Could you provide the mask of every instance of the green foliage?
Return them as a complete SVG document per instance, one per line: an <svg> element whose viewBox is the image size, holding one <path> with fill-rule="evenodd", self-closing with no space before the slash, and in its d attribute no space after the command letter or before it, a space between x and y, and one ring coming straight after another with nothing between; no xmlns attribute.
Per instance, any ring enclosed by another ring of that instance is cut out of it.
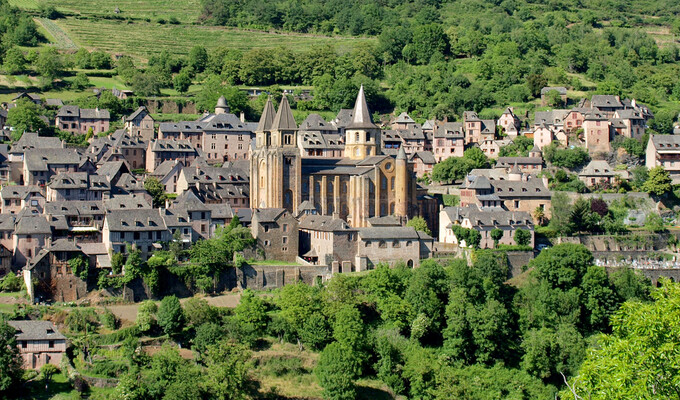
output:
<svg viewBox="0 0 680 400"><path fill-rule="evenodd" d="M7 324L4 319L0 321L0 394L7 396L17 392L21 382L22 372L22 358L19 352L19 348L17 344L15 333L15 329Z"/></svg>
<svg viewBox="0 0 680 400"><path fill-rule="evenodd" d="M324 315L319 312L314 312L304 323L302 329L300 332L300 338L302 342L308 345L315 350L322 350L329 341L331 337L330 328L328 324L327 319Z"/></svg>
<svg viewBox="0 0 680 400"><path fill-rule="evenodd" d="M231 112L234 113L244 112L247 117L252 117L252 111L249 105L246 93L233 86L224 85L220 76L211 75L203 82L201 90L196 96L196 104L197 110L214 110L217 101L220 96L224 96Z"/></svg>
<svg viewBox="0 0 680 400"><path fill-rule="evenodd" d="M513 139L511 143L501 148L499 154L500 157L527 157L529 152L534 146L533 140L525 136L518 136Z"/></svg>
<svg viewBox="0 0 680 400"><path fill-rule="evenodd" d="M63 73L64 66L64 62L61 56L54 47L46 47L41 50L36 61L34 62L36 72L40 75L42 84L45 88L51 86L52 82Z"/></svg>
<svg viewBox="0 0 680 400"><path fill-rule="evenodd" d="M10 47L5 54L2 65L2 69L9 75L15 75L22 72L26 69L27 61L24 56L23 52L17 47Z"/></svg>
<svg viewBox="0 0 680 400"><path fill-rule="evenodd" d="M436 164L433 169L432 176L433 181L444 182L450 182L463 179L472 169L481 168L488 168L489 164L488 159L480 149L474 146L473 148L466 150L462 158L450 157L443 161Z"/></svg>
<svg viewBox="0 0 680 400"><path fill-rule="evenodd" d="M663 166L659 166L649 169L648 178L642 186L642 189L646 192L658 196L664 195L672 190L672 186L671 185L672 181L668 172L664 168Z"/></svg>
<svg viewBox="0 0 680 400"><path fill-rule="evenodd" d="M320 292L316 287L312 287L301 282L284 286L278 299L277 304L281 310L281 315L285 318L293 332L299 335L307 320L315 312L320 311Z"/></svg>
<svg viewBox="0 0 680 400"><path fill-rule="evenodd" d="M644 144L638 140L634 138L627 138L623 136L617 136L612 143L612 149L614 150L620 148L624 148L629 155L637 156L641 158L645 156L645 147L646 143Z"/></svg>
<svg viewBox="0 0 680 400"><path fill-rule="evenodd" d="M569 235L572 230L571 218L572 208L570 201L566 194L559 192L554 192L552 197L551 206L551 217L549 227L560 235Z"/></svg>
<svg viewBox="0 0 680 400"><path fill-rule="evenodd" d="M19 140L22 135L25 131L42 133L47 128L46 124L40 117L41 114L37 105L28 99L22 98L17 101L15 106L8 111L7 121L7 125L11 126L15 129L12 133L12 140Z"/></svg>
<svg viewBox="0 0 680 400"><path fill-rule="evenodd" d="M357 377L356 372L359 367L356 361L342 344L335 342L328 345L322 352L315 370L315 373L323 390L324 399L333 400L351 400L356 398L356 390L354 381Z"/></svg>
<svg viewBox="0 0 680 400"><path fill-rule="evenodd" d="M477 231L473 229L465 228L459 225L453 225L451 228L460 245L464 241L466 247L478 248L481 241L481 234Z"/></svg>
<svg viewBox="0 0 680 400"><path fill-rule="evenodd" d="M109 309L105 308L103 313L101 314L100 319L103 326L110 330L114 330L118 328L120 322L113 312L112 313Z"/></svg>
<svg viewBox="0 0 680 400"><path fill-rule="evenodd" d="M528 230L521 228L519 228L515 231L514 238L515 241L518 246L529 246L531 242L531 232Z"/></svg>
<svg viewBox="0 0 680 400"><path fill-rule="evenodd" d="M83 255L79 254L68 261L72 274L81 279L87 281L89 270L89 262L87 258Z"/></svg>
<svg viewBox="0 0 680 400"><path fill-rule="evenodd" d="M91 84L86 74L82 72L78 72L76 75L75 79L73 80L71 84L74 89L78 90L82 90L90 86Z"/></svg>
<svg viewBox="0 0 680 400"><path fill-rule="evenodd" d="M215 345L208 346L205 356L206 375L204 383L205 389L213 398L224 399L241 399L246 397L246 382L250 366L249 360L251 355L244 346L228 341L224 340Z"/></svg>
<svg viewBox="0 0 680 400"><path fill-rule="evenodd" d="M494 242L495 247L497 247L499 242L503 235L503 231L501 229L495 228L491 230L490 235L490 236Z"/></svg>
<svg viewBox="0 0 680 400"><path fill-rule="evenodd" d="M241 296L239 304L234 310L236 319L242 324L248 324L252 325L256 332L260 335L264 333L268 322L267 309L264 301L250 290L246 289Z"/></svg>
<svg viewBox="0 0 680 400"><path fill-rule="evenodd" d="M637 301L647 301L651 300L650 294L652 289L651 281L639 272L629 268L620 268L610 274L610 278L616 292L620 299L624 301L634 300Z"/></svg>
<svg viewBox="0 0 680 400"><path fill-rule="evenodd" d="M94 309L88 308L83 309L79 308L75 308L69 312L64 322L71 333L92 333L96 331L98 324L98 319Z"/></svg>
<svg viewBox="0 0 680 400"><path fill-rule="evenodd" d="M4 292L15 292L21 289L23 284L23 280L15 274L10 272L6 275L0 281L0 289Z"/></svg>
<svg viewBox="0 0 680 400"><path fill-rule="evenodd" d="M654 303L642 303L635 301L626 302L612 320L613 333L599 338L597 348L592 349L581 366L578 376L572 379L571 386L577 395L584 398L599 399L654 398L669 398L675 396L680 388L677 379L680 374L680 369L675 361L680 355L680 348L674 334L678 330L680 289L678 284L666 281L662 288L656 289L652 292ZM574 395L566 390L562 393L565 397Z"/></svg>
<svg viewBox="0 0 680 400"><path fill-rule="evenodd" d="M187 68L183 68L173 79L173 86L175 90L182 94L186 93L191 85L192 81L191 74Z"/></svg>
<svg viewBox="0 0 680 400"><path fill-rule="evenodd" d="M184 303L184 312L188 326L198 327L207 323L218 322L219 312L216 307L212 306L204 299L193 297Z"/></svg>
<svg viewBox="0 0 680 400"><path fill-rule="evenodd" d="M144 182L144 188L151 196L153 200L153 207L162 207L165 205L165 201L167 197L164 186L157 178L153 177L147 177Z"/></svg>
<svg viewBox="0 0 680 400"><path fill-rule="evenodd" d="M657 233L662 232L666 230L664 222L662 218L657 214L653 212L649 212L645 220L644 228L651 233Z"/></svg>
<svg viewBox="0 0 680 400"><path fill-rule="evenodd" d="M543 147L543 157L554 166L564 168L574 169L586 164L590 159L587 151L582 148L564 149L560 149L556 143Z"/></svg>
<svg viewBox="0 0 680 400"><path fill-rule="evenodd" d="M216 344L224 338L224 329L218 324L211 322L207 322L200 325L196 328L196 333L192 341L192 350L196 351L200 356L204 355L208 348L208 347Z"/></svg>
<svg viewBox="0 0 680 400"><path fill-rule="evenodd" d="M173 295L171 296L167 296L163 298L156 314L157 321L159 326L166 334L171 335L177 334L182 328L184 324L184 313L178 298Z"/></svg>
<svg viewBox="0 0 680 400"><path fill-rule="evenodd" d="M155 314L158 309L157 305L151 300L146 300L141 303L138 309L136 320L136 324L138 328L141 333L149 332L156 324L156 319Z"/></svg>
<svg viewBox="0 0 680 400"><path fill-rule="evenodd" d="M568 289L581 285L581 280L587 269L593 263L593 256L584 246L573 244L563 244L543 251L534 259L530 262L529 267L535 268L538 277L547 281L553 287L569 290Z"/></svg>
<svg viewBox="0 0 680 400"><path fill-rule="evenodd" d="M406 226L408 226L412 227L417 231L421 231L427 234L427 235L431 235L432 233L429 228L428 229L427 223L423 217L417 216L412 218L407 222Z"/></svg>
<svg viewBox="0 0 680 400"><path fill-rule="evenodd" d="M40 368L40 374L42 378L45 383L45 387L47 388L52 379L53 375L59 372L59 369L54 365L49 363L44 365Z"/></svg>

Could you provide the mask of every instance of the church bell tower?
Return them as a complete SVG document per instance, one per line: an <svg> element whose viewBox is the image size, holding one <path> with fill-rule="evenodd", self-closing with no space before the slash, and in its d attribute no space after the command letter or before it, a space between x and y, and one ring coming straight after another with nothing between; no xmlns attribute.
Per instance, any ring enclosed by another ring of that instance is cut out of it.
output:
<svg viewBox="0 0 680 400"><path fill-rule="evenodd" d="M360 88L353 111L352 120L345 130L345 157L354 160L362 160L370 156L380 155L381 151L381 133L379 127L373 123L365 98L363 84Z"/></svg>

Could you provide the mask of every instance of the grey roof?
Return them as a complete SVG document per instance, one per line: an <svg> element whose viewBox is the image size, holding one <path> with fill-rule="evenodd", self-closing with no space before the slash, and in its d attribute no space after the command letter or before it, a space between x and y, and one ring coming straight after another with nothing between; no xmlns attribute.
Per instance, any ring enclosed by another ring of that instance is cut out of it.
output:
<svg viewBox="0 0 680 400"><path fill-rule="evenodd" d="M402 112L395 120L394 123L399 123L408 124L415 123L415 122L406 112Z"/></svg>
<svg viewBox="0 0 680 400"><path fill-rule="evenodd" d="M225 96L221 95L219 98L216 105L216 108L228 109L229 108L227 104Z"/></svg>
<svg viewBox="0 0 680 400"><path fill-rule="evenodd" d="M30 193L42 195L42 190L39 186L35 185L20 186L18 185L5 185L0 190L0 194L4 200L11 199L25 199Z"/></svg>
<svg viewBox="0 0 680 400"><path fill-rule="evenodd" d="M402 239L409 239L418 240L419 238L418 234L413 227L403 227L380 227L358 228L357 230L360 237L364 240L379 240Z"/></svg>
<svg viewBox="0 0 680 400"><path fill-rule="evenodd" d="M551 193L544 185L541 179L530 176L527 180L514 181L508 180L495 180L490 183L494 189L494 193L501 198L532 197L537 197L541 198L550 197Z"/></svg>
<svg viewBox="0 0 680 400"><path fill-rule="evenodd" d="M56 137L49 137L39 136L38 133L29 132L25 132L18 141L14 143L10 149L10 153L22 153L26 150L31 149L50 149L63 148L62 141Z"/></svg>
<svg viewBox="0 0 680 400"><path fill-rule="evenodd" d="M336 117L331 123L338 128L344 128L348 126L352 122L354 110L352 109L341 109L338 113Z"/></svg>
<svg viewBox="0 0 680 400"><path fill-rule="evenodd" d="M540 157L498 157L496 164L497 169L499 167L505 168L510 167L514 165L542 165L544 160Z"/></svg>
<svg viewBox="0 0 680 400"><path fill-rule="evenodd" d="M401 226L401 222L397 218L393 216L385 216L381 217L372 217L367 220L371 227L387 226Z"/></svg>
<svg viewBox="0 0 680 400"><path fill-rule="evenodd" d="M15 230L15 234L21 235L42 234L52 234L51 226L47 219L45 215L37 215L25 215L19 218L17 222Z"/></svg>
<svg viewBox="0 0 680 400"><path fill-rule="evenodd" d="M49 169L49 165L60 164L73 164L80 165L81 157L79 153L74 149L58 149L54 148L44 149L38 149L25 153L25 162L26 166L29 171L46 171Z"/></svg>
<svg viewBox="0 0 680 400"><path fill-rule="evenodd" d="M158 152L190 152L195 153L196 151L189 141L189 140L162 139L161 139L157 139L153 141L152 140L151 151Z"/></svg>
<svg viewBox="0 0 680 400"><path fill-rule="evenodd" d="M630 109L624 109L622 110L617 110L616 113L619 117L621 119L632 119L643 120L644 116L642 112L638 110Z"/></svg>
<svg viewBox="0 0 680 400"><path fill-rule="evenodd" d="M603 160L591 160L589 164L577 175L582 176L611 176L615 175L611 168L607 162Z"/></svg>
<svg viewBox="0 0 680 400"><path fill-rule="evenodd" d="M306 119L300 124L299 131L334 131L337 129L327 122L318 114L313 113L308 115Z"/></svg>
<svg viewBox="0 0 680 400"><path fill-rule="evenodd" d="M482 190L487 189L491 189L491 184L488 179L484 176L475 177L473 176L468 176L468 179L472 179L472 182L468 185L467 189L480 189Z"/></svg>
<svg viewBox="0 0 680 400"><path fill-rule="evenodd" d="M0 231L13 231L15 227L15 216L10 214L0 214Z"/></svg>
<svg viewBox="0 0 680 400"><path fill-rule="evenodd" d="M534 125L539 126L543 123L550 125L562 125L565 118L571 111L559 109L560 110L545 111L543 112L539 111L535 113L534 120Z"/></svg>
<svg viewBox="0 0 680 400"><path fill-rule="evenodd" d="M164 178L177 167L181 170L183 167L182 161L176 159L174 160L167 160L158 165L150 175L162 179Z"/></svg>
<svg viewBox="0 0 680 400"><path fill-rule="evenodd" d="M262 132L271 130L276 112L274 108L273 104L271 100L271 96L269 96L266 103L262 114L256 129L257 132Z"/></svg>
<svg viewBox="0 0 680 400"><path fill-rule="evenodd" d="M120 195L104 200L103 203L104 206L107 211L118 210L151 209L151 204L142 196L131 194L133 195Z"/></svg>
<svg viewBox="0 0 680 400"><path fill-rule="evenodd" d="M107 213L106 218L110 231L155 231L167 229L163 218L158 209L127 209L125 210L112 210Z"/></svg>
<svg viewBox="0 0 680 400"><path fill-rule="evenodd" d="M257 216L258 222L263 222L267 223L271 222L275 222L286 210L285 208L259 208L254 210L253 219Z"/></svg>
<svg viewBox="0 0 680 400"><path fill-rule="evenodd" d="M69 172L67 173L60 173L52 177L48 185L51 189L78 189L101 190L110 190L110 185L104 176L92 175L85 172Z"/></svg>
<svg viewBox="0 0 680 400"><path fill-rule="evenodd" d="M123 173L129 173L130 171L125 161L108 161L101 164L97 170L97 175L103 176L110 180L113 177L120 172Z"/></svg>
<svg viewBox="0 0 680 400"><path fill-rule="evenodd" d="M224 185L229 184L244 184L249 182L249 171L246 172L230 163L225 163L223 167L203 167L199 168L195 167L185 167L182 169L180 174L184 175L186 180L189 185L193 185L197 183L210 184L220 184Z"/></svg>
<svg viewBox="0 0 680 400"><path fill-rule="evenodd" d="M373 122L366 102L363 85L361 85L354 106L352 119L350 123L346 128L355 129L374 129L378 128Z"/></svg>
<svg viewBox="0 0 680 400"><path fill-rule="evenodd" d="M61 99L47 98L45 104L47 105L45 106L59 107L64 105L63 101Z"/></svg>
<svg viewBox="0 0 680 400"><path fill-rule="evenodd" d="M70 201L52 202L47 202L44 207L44 214L72 216L84 216L101 215L105 214L105 209L102 201L79 201L74 200Z"/></svg>
<svg viewBox="0 0 680 400"><path fill-rule="evenodd" d="M344 139L342 135L338 134L322 133L318 131L306 131L299 133L299 144L304 149L323 149L344 150Z"/></svg>
<svg viewBox="0 0 680 400"><path fill-rule="evenodd" d="M619 96L609 95L593 95L591 99L591 106L598 108L623 108L623 105L620 100Z"/></svg>
<svg viewBox="0 0 680 400"><path fill-rule="evenodd" d="M473 111L464 111L464 112L463 116L465 121L478 121L479 119L477 112Z"/></svg>
<svg viewBox="0 0 680 400"><path fill-rule="evenodd" d="M9 325L17 330L16 336L17 340L64 340L67 338L58 331L52 322L48 321L7 321Z"/></svg>
<svg viewBox="0 0 680 400"><path fill-rule="evenodd" d="M660 153L675 153L680 152L680 135L652 135L650 138L656 149Z"/></svg>
<svg viewBox="0 0 680 400"><path fill-rule="evenodd" d="M556 91L561 95L566 95L567 93L567 89L564 87L545 87L541 89L541 95L544 95L551 91Z"/></svg>
<svg viewBox="0 0 680 400"><path fill-rule="evenodd" d="M315 215L311 214L309 215L304 215L300 221L299 226L300 229L304 229L327 232L343 231L352 230L344 220L329 216Z"/></svg>
<svg viewBox="0 0 680 400"><path fill-rule="evenodd" d="M452 221L461 223L464 219L468 219L473 227L510 226L532 228L534 224L531 216L528 212L520 211L508 211L500 208L488 209L479 209L475 204L467 207L447 207L443 209Z"/></svg>
<svg viewBox="0 0 680 400"><path fill-rule="evenodd" d="M419 151L419 152L412 153L409 158L411 162L412 161L417 157L421 159L422 160L424 164L432 164L432 165L436 164L436 160L432 152L430 151Z"/></svg>
<svg viewBox="0 0 680 400"><path fill-rule="evenodd" d="M464 138L463 124L459 122L448 122L441 124L437 123L434 128L434 138Z"/></svg>
<svg viewBox="0 0 680 400"><path fill-rule="evenodd" d="M147 114L148 115L149 114L145 106L141 106L139 107L138 107L136 111L135 111L127 117L126 116L126 121L132 121L143 113Z"/></svg>
<svg viewBox="0 0 680 400"><path fill-rule="evenodd" d="M76 117L84 119L110 119L110 114L108 110L102 109L82 109L77 106L71 105L67 105L62 107L61 107L57 114L57 117Z"/></svg>
<svg viewBox="0 0 680 400"><path fill-rule="evenodd" d="M271 130L274 131L282 131L297 130L297 125L295 121L288 101L287 96L284 95L279 106L277 113L273 120Z"/></svg>
<svg viewBox="0 0 680 400"><path fill-rule="evenodd" d="M584 115L584 120L590 120L601 121L608 120L608 117L603 113L598 110L591 110L591 111Z"/></svg>

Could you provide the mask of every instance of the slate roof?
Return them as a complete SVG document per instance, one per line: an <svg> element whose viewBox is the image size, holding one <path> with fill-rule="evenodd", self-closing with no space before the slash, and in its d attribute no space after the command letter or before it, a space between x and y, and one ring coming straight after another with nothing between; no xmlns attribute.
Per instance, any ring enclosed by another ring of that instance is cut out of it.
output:
<svg viewBox="0 0 680 400"><path fill-rule="evenodd" d="M189 140L162 139L161 139L157 139L152 142L151 151L158 152L192 152L192 153L196 151L189 141Z"/></svg>
<svg viewBox="0 0 680 400"><path fill-rule="evenodd" d="M42 190L39 186L35 185L22 186L16 185L5 185L0 190L0 194L4 200L11 199L24 199L30 194L28 193L33 193L42 195Z"/></svg>
<svg viewBox="0 0 680 400"><path fill-rule="evenodd" d="M577 175L582 176L599 176L608 177L616 175L612 170L608 163L603 160L591 160L589 164Z"/></svg>
<svg viewBox="0 0 680 400"><path fill-rule="evenodd" d="M527 180L516 181L504 180L495 180L490 183L494 189L494 193L501 198L508 198L527 197L525 198L536 197L543 198L551 196L551 192L544 186L541 179L531 177Z"/></svg>
<svg viewBox="0 0 680 400"><path fill-rule="evenodd" d="M52 234L51 226L47 219L45 215L25 215L18 218L15 230L15 234L20 235L43 234Z"/></svg>
<svg viewBox="0 0 680 400"><path fill-rule="evenodd" d="M0 231L13 231L15 227L15 216L10 214L6 214L2 213L4 214L0 214Z"/></svg>
<svg viewBox="0 0 680 400"><path fill-rule="evenodd" d="M262 132L271 130L276 112L274 108L273 104L271 100L271 96L269 96L266 103L262 114L256 129L256 132Z"/></svg>
<svg viewBox="0 0 680 400"><path fill-rule="evenodd" d="M259 223L269 223L274 222L287 210L284 208L257 208L254 211L253 219L256 215Z"/></svg>
<svg viewBox="0 0 680 400"><path fill-rule="evenodd" d="M297 130L297 125L295 121L288 101L287 96L283 95L282 99L275 117L272 123L271 130L276 132L276 130L281 131Z"/></svg>
<svg viewBox="0 0 680 400"><path fill-rule="evenodd" d="M299 228L302 229L312 230L325 232L346 231L351 229L345 221L341 219L328 216L316 215L310 214L302 217L299 224Z"/></svg>
<svg viewBox="0 0 680 400"><path fill-rule="evenodd" d="M370 113L369 109L366 102L363 85L361 85L355 103L352 114L352 119L347 128L352 129L375 129L379 128L373 123Z"/></svg>
<svg viewBox="0 0 680 400"><path fill-rule="evenodd" d="M47 98L45 104L47 106L56 107L60 107L64 105L63 101L61 99Z"/></svg>
<svg viewBox="0 0 680 400"><path fill-rule="evenodd" d="M10 149L10 153L22 153L28 149L59 149L63 148L62 141L56 137L47 137L39 136L38 133L29 132L25 132L18 141L14 143Z"/></svg>
<svg viewBox="0 0 680 400"><path fill-rule="evenodd" d="M359 236L364 240L379 240L402 239L409 239L418 240L419 238L418 234L413 227L403 227L380 227L358 228L357 229Z"/></svg>
<svg viewBox="0 0 680 400"><path fill-rule="evenodd" d="M325 149L344 150L344 139L342 135L338 134L332 134L326 133L326 134L316 131L299 132L300 144L303 149Z"/></svg>
<svg viewBox="0 0 680 400"><path fill-rule="evenodd" d="M680 135L651 135L650 138L656 149L660 153L675 153L680 152Z"/></svg>
<svg viewBox="0 0 680 400"><path fill-rule="evenodd" d="M107 211L120 210L148 209L151 209L151 204L142 196L136 195L120 195L104 200L103 203L104 206Z"/></svg>
<svg viewBox="0 0 680 400"><path fill-rule="evenodd" d="M410 155L409 160L413 161L416 157L421 159L422 160L424 164L432 164L432 165L436 164L436 160L432 152L430 151L420 151L414 153Z"/></svg>
<svg viewBox="0 0 680 400"><path fill-rule="evenodd" d="M533 228L534 224L531 216L528 212L520 211L509 211L497 208L493 209L479 209L475 204L467 207L448 207L444 208L451 221L457 222L461 222L465 219L468 219L473 227L509 226L516 227L522 227Z"/></svg>
<svg viewBox="0 0 680 400"><path fill-rule="evenodd" d="M401 226L401 222L393 216L385 216L381 217L372 217L367 220L371 227L390 226Z"/></svg>
<svg viewBox="0 0 680 400"><path fill-rule="evenodd" d="M103 215L106 213L103 201L78 201L74 200L72 201L47 202L44 207L44 213L46 214L72 216L82 216Z"/></svg>
<svg viewBox="0 0 680 400"><path fill-rule="evenodd" d="M341 109L338 113L336 117L331 123L338 128L344 128L348 126L352 122L354 111L353 109Z"/></svg>
<svg viewBox="0 0 680 400"><path fill-rule="evenodd" d="M180 169L184 167L180 160L174 159L176 160L167 160L158 165L150 175L162 179L166 177L170 172L172 172L175 167L179 165Z"/></svg>
<svg viewBox="0 0 680 400"><path fill-rule="evenodd" d="M44 148L42 149L36 149L25 154L25 162L26 166L29 171L48 171L49 165L60 164L72 164L79 165L81 161L81 157L75 149L62 149L52 148L48 149Z"/></svg>
<svg viewBox="0 0 680 400"><path fill-rule="evenodd" d="M446 122L448 123L439 124L435 125L434 130L434 138L457 138L462 139L464 136L463 128L463 124L459 122Z"/></svg>
<svg viewBox="0 0 680 400"><path fill-rule="evenodd" d="M318 114L312 113L300 124L299 129L301 131L334 131L337 129L327 122Z"/></svg>
<svg viewBox="0 0 680 400"><path fill-rule="evenodd" d="M125 161L107 161L100 165L97 171L97 175L103 176L110 180L113 177L117 174L122 171L124 173L129 173L130 171Z"/></svg>
<svg viewBox="0 0 680 400"><path fill-rule="evenodd" d="M133 113L126 117L126 121L132 121L143 113L149 114L145 106L139 106L136 111L133 112Z"/></svg>
<svg viewBox="0 0 680 400"><path fill-rule="evenodd" d="M570 112L570 110L564 110L560 109L558 110L554 110L541 112L539 111L535 113L534 117L534 125L539 126L543 123L550 125L562 125L565 118Z"/></svg>
<svg viewBox="0 0 680 400"><path fill-rule="evenodd" d="M406 112L402 112L395 120L394 123L409 124L414 124L415 122Z"/></svg>
<svg viewBox="0 0 680 400"><path fill-rule="evenodd" d="M68 105L61 107L56 116L61 118L66 117L77 117L83 119L103 119L107 120L110 119L110 114L108 110L102 109L82 109L77 106L71 105Z"/></svg>
<svg viewBox="0 0 680 400"><path fill-rule="evenodd" d="M643 120L645 119L642 112L637 110L631 109L624 109L622 110L617 110L616 113L619 117L621 119L639 120Z"/></svg>
<svg viewBox="0 0 680 400"><path fill-rule="evenodd" d="M498 157L495 167L498 168L507 168L516 165L543 165L543 159L539 157Z"/></svg>
<svg viewBox="0 0 680 400"><path fill-rule="evenodd" d="M58 331L52 322L48 321L7 321L9 325L17 330L16 337L17 340L64 340L67 338Z"/></svg>
<svg viewBox="0 0 680 400"><path fill-rule="evenodd" d="M620 100L619 96L609 95L593 95L591 99L591 106L597 108L623 108L623 105Z"/></svg>
<svg viewBox="0 0 680 400"><path fill-rule="evenodd" d="M467 178L472 180L468 186L466 187L469 189L476 189L480 190L491 189L491 185L488 179L484 176L475 177L473 176L467 176L469 177Z"/></svg>
<svg viewBox="0 0 680 400"><path fill-rule="evenodd" d="M163 218L158 209L127 209L125 210L112 210L107 213L106 218L110 231L155 231L167 229Z"/></svg>

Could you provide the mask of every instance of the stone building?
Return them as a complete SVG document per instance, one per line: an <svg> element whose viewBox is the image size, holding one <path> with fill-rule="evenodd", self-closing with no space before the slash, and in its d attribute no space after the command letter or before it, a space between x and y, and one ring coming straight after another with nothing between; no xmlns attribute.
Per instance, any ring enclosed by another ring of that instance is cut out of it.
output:
<svg viewBox="0 0 680 400"><path fill-rule="evenodd" d="M589 153L604 152L609 152L611 149L610 143L612 139L611 123L606 114L597 111L593 111L585 115L583 125L585 140L585 144Z"/></svg>
<svg viewBox="0 0 680 400"><path fill-rule="evenodd" d="M533 248L534 244L534 226L531 213L520 211L509 211L499 208L480 208L475 205L465 207L447 207L440 210L439 241L443 243L449 243L460 244L452 229L452 225L458 225L464 228L477 230L481 235L480 248L494 248L495 243L491 235L492 229L500 229L503 234L498 244L515 245L514 235L518 228L529 231L531 238L529 245Z"/></svg>
<svg viewBox="0 0 680 400"><path fill-rule="evenodd" d="M8 324L16 330L16 338L18 347L23 360L23 364L24 368L37 370L47 363L59 366L66 349L67 342L66 337L62 335L50 321L28 321L8 321Z"/></svg>
<svg viewBox="0 0 680 400"><path fill-rule="evenodd" d="M95 134L105 132L109 130L110 114L108 110L98 109L80 109L78 106L68 105L62 107L58 112L55 120L55 124L58 129L76 134L86 134L90 128Z"/></svg>
<svg viewBox="0 0 680 400"><path fill-rule="evenodd" d="M297 220L290 211L284 208L253 209L251 225L252 236L257 240L257 246L264 252L266 259L294 262L298 255L298 243L299 237Z"/></svg>
<svg viewBox="0 0 680 400"><path fill-rule="evenodd" d="M395 215L405 220L415 212L415 179L411 165L401 147L396 157L381 155L381 130L372 122L362 87L359 92L353 112L352 120L345 128L345 158L330 158L324 159L301 157L296 144L297 127L286 98L283 99L276 115L271 101L267 102L256 132L256 142L251 154L251 181L250 200L251 208L284 208L295 214L299 205L306 200L311 202L321 215L334 215L347 221L350 226L356 227L367 226L367 219L376 216Z"/></svg>
<svg viewBox="0 0 680 400"><path fill-rule="evenodd" d="M650 135L646 150L646 167L650 169L661 165L665 170L669 172L674 184L680 183L680 135Z"/></svg>
<svg viewBox="0 0 680 400"><path fill-rule="evenodd" d="M145 106L140 106L136 111L124 119L125 123L125 128L130 135L140 137L147 142L155 139L154 119L149 113Z"/></svg>

